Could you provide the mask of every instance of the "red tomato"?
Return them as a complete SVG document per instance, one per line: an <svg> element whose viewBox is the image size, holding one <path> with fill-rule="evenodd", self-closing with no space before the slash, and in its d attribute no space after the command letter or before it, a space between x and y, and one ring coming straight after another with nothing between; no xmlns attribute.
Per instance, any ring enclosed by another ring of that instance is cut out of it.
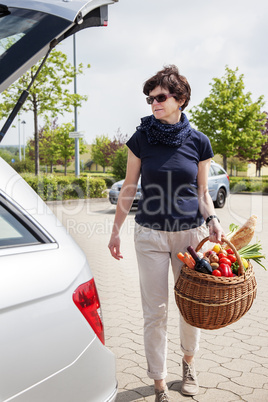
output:
<svg viewBox="0 0 268 402"><path fill-rule="evenodd" d="M236 262L237 259L235 255L230 255L230 253L227 257L231 262L232 263Z"/></svg>
<svg viewBox="0 0 268 402"><path fill-rule="evenodd" d="M234 254L234 251L230 248L226 250L227 254Z"/></svg>
<svg viewBox="0 0 268 402"><path fill-rule="evenodd" d="M221 271L217 269L215 269L214 271L213 269L212 275L219 277L222 276Z"/></svg>
<svg viewBox="0 0 268 402"><path fill-rule="evenodd" d="M230 259L226 258L228 257L222 257L224 258L220 258L219 261L220 265L221 263L226 264L230 266L231 266L232 263L231 263Z"/></svg>
<svg viewBox="0 0 268 402"><path fill-rule="evenodd" d="M227 256L227 253L222 252L218 254L219 259L224 258Z"/></svg>

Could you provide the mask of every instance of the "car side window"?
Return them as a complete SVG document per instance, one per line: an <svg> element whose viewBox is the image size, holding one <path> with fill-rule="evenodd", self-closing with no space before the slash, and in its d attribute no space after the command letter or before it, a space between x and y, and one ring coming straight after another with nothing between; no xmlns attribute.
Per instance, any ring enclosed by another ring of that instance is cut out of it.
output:
<svg viewBox="0 0 268 402"><path fill-rule="evenodd" d="M214 170L212 166L210 166L209 172L208 176L210 177L215 175L215 174Z"/></svg>
<svg viewBox="0 0 268 402"><path fill-rule="evenodd" d="M215 170L215 174L218 175L220 175L225 174L224 170L219 166L213 166L214 170Z"/></svg>
<svg viewBox="0 0 268 402"><path fill-rule="evenodd" d="M43 233L30 222L27 222L27 218L23 217L20 211L14 211L14 206L10 205L4 198L0 197L0 248L22 246L38 244L50 242Z"/></svg>

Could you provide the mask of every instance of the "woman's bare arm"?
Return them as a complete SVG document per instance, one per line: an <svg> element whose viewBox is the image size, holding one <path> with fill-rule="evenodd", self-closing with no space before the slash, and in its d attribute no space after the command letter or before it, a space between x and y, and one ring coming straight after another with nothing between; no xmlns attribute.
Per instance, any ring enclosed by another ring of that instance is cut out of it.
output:
<svg viewBox="0 0 268 402"><path fill-rule="evenodd" d="M199 209L205 220L212 215L216 215L213 202L209 193L208 188L208 176L211 160L212 159L207 159L207 160L199 162L198 169L197 184L198 182L198 191ZM216 218L212 218L209 223L209 234L211 242L221 242L221 238L224 232L220 224Z"/></svg>
<svg viewBox="0 0 268 402"><path fill-rule="evenodd" d="M130 149L128 155L127 167L126 176L124 183L120 191L118 200L112 232L109 244L108 246L113 257L119 260L123 257L120 251L120 235L119 237L120 230L131 207L137 190L137 185L140 174L141 164L141 160L137 157L134 154Z"/></svg>

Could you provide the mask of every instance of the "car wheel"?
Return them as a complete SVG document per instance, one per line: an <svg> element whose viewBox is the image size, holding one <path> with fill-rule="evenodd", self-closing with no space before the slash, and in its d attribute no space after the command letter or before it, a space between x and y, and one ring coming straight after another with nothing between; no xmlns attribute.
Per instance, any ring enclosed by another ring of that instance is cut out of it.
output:
<svg viewBox="0 0 268 402"><path fill-rule="evenodd" d="M223 208L225 204L226 198L226 193L225 189L221 188L220 188L218 192L216 201L214 203L215 207L218 208Z"/></svg>

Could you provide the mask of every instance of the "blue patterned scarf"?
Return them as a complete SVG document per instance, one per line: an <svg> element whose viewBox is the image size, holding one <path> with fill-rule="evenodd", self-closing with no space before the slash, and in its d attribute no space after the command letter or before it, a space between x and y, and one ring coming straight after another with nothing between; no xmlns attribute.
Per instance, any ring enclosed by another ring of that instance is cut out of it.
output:
<svg viewBox="0 0 268 402"><path fill-rule="evenodd" d="M146 132L147 137L149 144L164 144L173 147L179 147L191 133L191 127L187 118L183 112L181 115L181 119L178 123L174 124L164 124L162 123L152 115L142 118L140 126L137 127L137 130L141 130Z"/></svg>

